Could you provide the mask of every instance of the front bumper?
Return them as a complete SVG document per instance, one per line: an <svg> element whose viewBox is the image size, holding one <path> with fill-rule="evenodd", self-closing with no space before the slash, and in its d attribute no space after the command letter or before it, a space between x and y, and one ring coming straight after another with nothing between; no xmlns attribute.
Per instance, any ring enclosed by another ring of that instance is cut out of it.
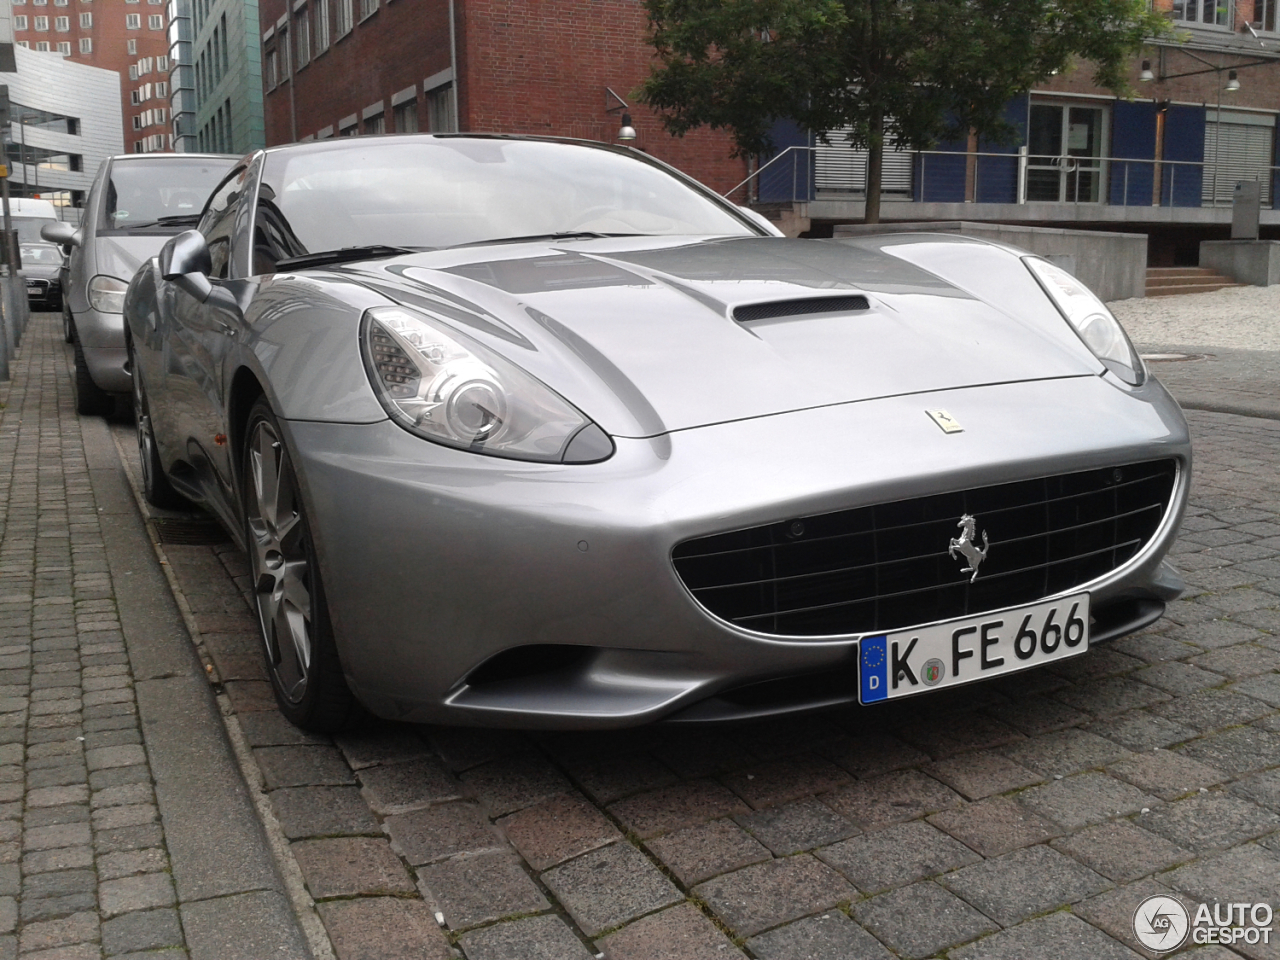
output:
<svg viewBox="0 0 1280 960"><path fill-rule="evenodd" d="M481 457L421 441L390 422L354 425L291 421L286 428L307 497L340 654L352 688L379 715L413 721L584 728L625 726L679 714L693 716L721 692L768 680L853 669L858 636L788 638L752 633L717 619L698 606L675 574L672 547L686 538L846 508L1160 457L1176 459L1180 470L1167 516L1146 550L1114 572L1088 585L1097 611L1124 602L1150 620L1179 592L1176 576L1160 562L1175 538L1189 487L1191 447L1181 411L1157 382L1134 391L1094 376L881 399L682 431L652 440L618 439L615 457L596 465L540 465ZM529 644L588 647L582 659L533 672L470 685L467 675L500 652ZM944 405L965 432L945 435L924 412ZM801 708L831 701L818 693Z"/></svg>
<svg viewBox="0 0 1280 960"><path fill-rule="evenodd" d="M110 393L128 393L132 390L125 339L123 314L106 313L90 308L74 314L75 329L81 344L87 368L92 379L99 388Z"/></svg>

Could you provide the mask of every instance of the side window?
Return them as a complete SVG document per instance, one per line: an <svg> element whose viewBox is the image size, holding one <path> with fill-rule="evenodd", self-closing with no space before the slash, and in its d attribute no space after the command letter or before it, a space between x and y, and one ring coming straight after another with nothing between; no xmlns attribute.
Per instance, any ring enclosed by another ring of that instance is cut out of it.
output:
<svg viewBox="0 0 1280 960"><path fill-rule="evenodd" d="M209 249L212 266L211 277L222 279L228 278L236 217L247 173L247 166L234 172L212 195L205 210L198 228L205 237Z"/></svg>

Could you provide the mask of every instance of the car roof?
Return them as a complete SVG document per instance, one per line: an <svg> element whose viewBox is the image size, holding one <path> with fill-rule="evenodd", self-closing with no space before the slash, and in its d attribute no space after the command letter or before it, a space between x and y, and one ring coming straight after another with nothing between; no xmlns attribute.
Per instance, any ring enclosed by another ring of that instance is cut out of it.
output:
<svg viewBox="0 0 1280 960"><path fill-rule="evenodd" d="M589 147L624 152L641 152L630 146L580 138L539 135L496 133L417 133L413 134L390 133L373 135L336 137L277 145L265 148L264 153L320 151L352 146L353 142L366 143L380 141L431 140L495 140L556 143Z"/></svg>
<svg viewBox="0 0 1280 960"><path fill-rule="evenodd" d="M225 160L233 162L240 159L242 155L236 154L192 153L146 153L144 154L122 154L108 158L110 163L115 164L123 162L146 161L159 161L166 162L178 159L212 159Z"/></svg>

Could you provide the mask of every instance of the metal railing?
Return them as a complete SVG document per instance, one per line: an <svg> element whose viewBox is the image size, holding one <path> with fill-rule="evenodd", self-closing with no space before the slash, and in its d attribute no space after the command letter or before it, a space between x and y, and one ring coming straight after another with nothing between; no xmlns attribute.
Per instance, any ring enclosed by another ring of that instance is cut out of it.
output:
<svg viewBox="0 0 1280 960"><path fill-rule="evenodd" d="M1179 208L1230 207L1235 182L1254 178L1262 183L1262 207L1280 210L1280 166L1255 166L1251 176L1241 176L1239 166L1198 161L1032 155L1024 147L1013 153L924 150L906 154L910 159L910 189L903 189L902 177L881 192L884 201L909 200L920 203L1057 203ZM742 202L797 202L865 196L865 183L824 170L819 147L789 146L767 161L723 196Z"/></svg>

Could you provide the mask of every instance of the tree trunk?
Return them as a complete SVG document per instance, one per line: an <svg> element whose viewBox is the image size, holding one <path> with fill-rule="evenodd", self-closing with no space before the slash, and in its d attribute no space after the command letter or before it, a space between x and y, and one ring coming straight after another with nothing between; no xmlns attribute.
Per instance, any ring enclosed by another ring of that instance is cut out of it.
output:
<svg viewBox="0 0 1280 960"><path fill-rule="evenodd" d="M866 193L864 222L868 224L876 224L880 222L880 213L884 143L884 127L883 112L876 110L872 116L869 142L866 181Z"/></svg>

